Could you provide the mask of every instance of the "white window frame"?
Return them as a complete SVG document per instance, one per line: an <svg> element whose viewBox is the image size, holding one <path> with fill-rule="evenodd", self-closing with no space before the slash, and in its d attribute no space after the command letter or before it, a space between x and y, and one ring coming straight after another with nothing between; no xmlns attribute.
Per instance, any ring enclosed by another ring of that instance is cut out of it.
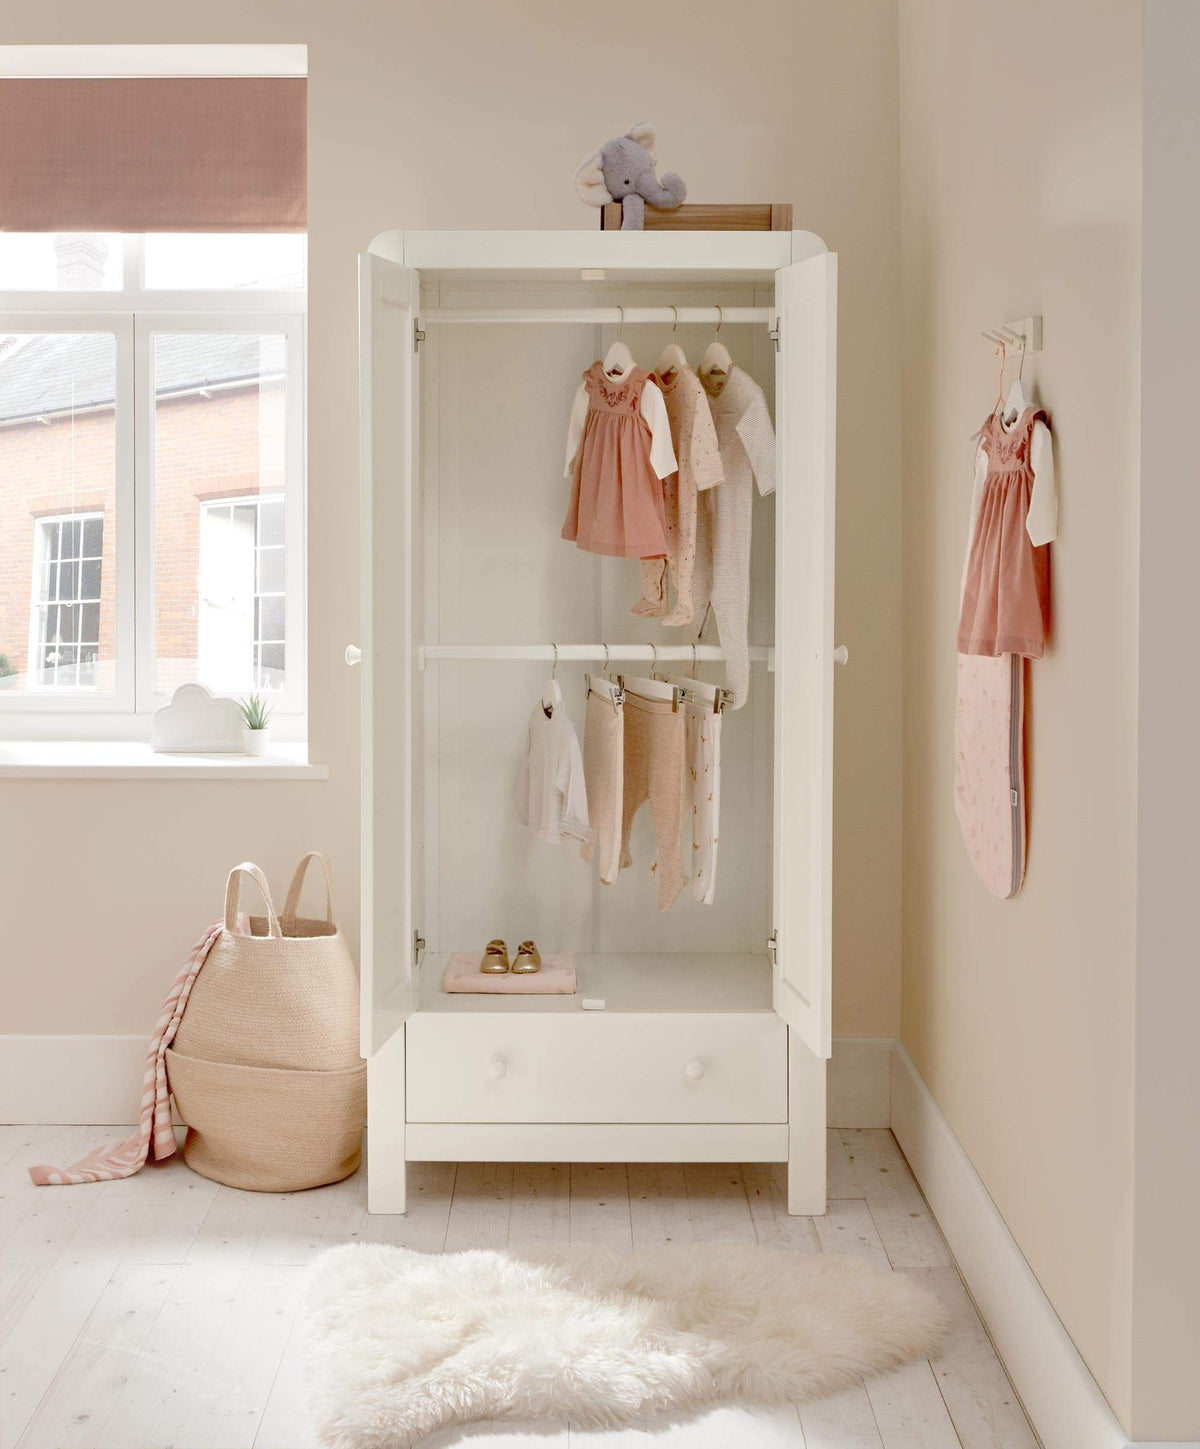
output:
<svg viewBox="0 0 1200 1449"><path fill-rule="evenodd" d="M154 691L154 492L153 447L154 381L150 338L154 332L271 333L284 335L287 362L285 488L286 650L287 688L274 695L273 736L282 741L302 741L306 735L307 683L306 417L306 290L147 290L144 286L144 237L122 236L122 291L0 291L0 333L109 333L116 338L116 425L115 534L117 667L114 693L49 686L0 691L0 739L148 740L153 711L169 701Z"/></svg>
<svg viewBox="0 0 1200 1449"><path fill-rule="evenodd" d="M27 652L27 674L32 674L35 658L38 676L42 673L41 652L40 608L51 602L41 598L40 578L45 562L45 532L48 525L59 525L61 546L61 524L99 520L101 524L101 597L103 590L103 533L104 513L93 509L36 515L33 520L35 537L31 573L31 588ZM73 697L96 693L92 686L56 684L49 686L38 684L35 688L52 691L55 696ZM62 607L61 597L53 601L55 607Z"/></svg>

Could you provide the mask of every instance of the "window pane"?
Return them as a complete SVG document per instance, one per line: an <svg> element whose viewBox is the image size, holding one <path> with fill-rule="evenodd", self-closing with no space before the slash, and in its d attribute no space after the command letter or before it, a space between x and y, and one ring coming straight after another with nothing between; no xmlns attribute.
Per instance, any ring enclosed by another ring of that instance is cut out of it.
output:
<svg viewBox="0 0 1200 1449"><path fill-rule="evenodd" d="M282 547L274 548L263 548L258 551L258 590L260 594L273 593L282 593L284 588L284 551Z"/></svg>
<svg viewBox="0 0 1200 1449"><path fill-rule="evenodd" d="M0 232L0 290L23 291L113 291L122 288L123 251L121 235L116 234Z"/></svg>
<svg viewBox="0 0 1200 1449"><path fill-rule="evenodd" d="M145 286L148 290L271 289L302 289L306 283L306 236L294 234L148 234L145 239Z"/></svg>
<svg viewBox="0 0 1200 1449"><path fill-rule="evenodd" d="M0 333L0 693L77 686L76 657L58 649L79 639L81 598L98 603L91 639L97 644L96 659L83 682L86 688L110 693L115 687L116 649L115 501L116 469L115 437L116 351L114 335L103 333ZM80 563L85 544L92 563Z"/></svg>
<svg viewBox="0 0 1200 1449"><path fill-rule="evenodd" d="M182 683L197 680L224 694L284 688L285 584L282 547L277 562L265 567L259 556L272 537L282 546L284 533L285 393L285 338L274 334L155 334L156 664L155 689L167 695ZM264 666L258 645L265 639L280 646L269 669ZM271 594L269 622L278 632L262 634L264 592ZM262 589L269 566L272 589Z"/></svg>

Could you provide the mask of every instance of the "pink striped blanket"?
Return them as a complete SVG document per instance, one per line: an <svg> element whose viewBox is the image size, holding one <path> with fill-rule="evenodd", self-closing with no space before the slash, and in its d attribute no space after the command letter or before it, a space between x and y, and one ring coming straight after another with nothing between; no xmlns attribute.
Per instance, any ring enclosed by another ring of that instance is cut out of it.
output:
<svg viewBox="0 0 1200 1449"><path fill-rule="evenodd" d="M213 925L191 951L168 994L147 1051L138 1131L120 1145L99 1147L70 1167L36 1166L28 1168L34 1185L66 1185L110 1180L131 1176L141 1169L151 1155L159 1162L176 1153L177 1145L172 1120L165 1057L166 1050L174 1038L194 982L212 946L224 927L223 921Z"/></svg>

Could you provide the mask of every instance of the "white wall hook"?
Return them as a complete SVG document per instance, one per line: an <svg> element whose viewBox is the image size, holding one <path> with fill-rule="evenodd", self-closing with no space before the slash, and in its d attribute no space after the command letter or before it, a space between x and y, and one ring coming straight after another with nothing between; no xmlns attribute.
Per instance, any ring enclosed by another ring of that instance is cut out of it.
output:
<svg viewBox="0 0 1200 1449"><path fill-rule="evenodd" d="M685 1070L687 1077L693 1081L699 1081L705 1074L705 1068L703 1063L699 1061L692 1061L687 1066Z"/></svg>
<svg viewBox="0 0 1200 1449"><path fill-rule="evenodd" d="M353 666L357 665L361 662L362 654L361 650L358 646L348 645L345 650L345 661L348 666Z"/></svg>
<svg viewBox="0 0 1200 1449"><path fill-rule="evenodd" d="M497 1056L490 1061L488 1069L488 1074L491 1079L495 1081L499 1081L506 1077L508 1068L506 1060L503 1057Z"/></svg>
<svg viewBox="0 0 1200 1449"><path fill-rule="evenodd" d="M848 648L844 645L836 647L833 653L833 659L836 664L845 665L848 663Z"/></svg>

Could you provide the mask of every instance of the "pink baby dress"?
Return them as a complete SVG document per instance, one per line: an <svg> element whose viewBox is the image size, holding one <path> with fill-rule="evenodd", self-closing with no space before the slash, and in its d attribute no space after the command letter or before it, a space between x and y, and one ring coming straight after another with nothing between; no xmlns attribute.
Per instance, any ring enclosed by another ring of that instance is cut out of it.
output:
<svg viewBox="0 0 1200 1449"><path fill-rule="evenodd" d="M588 552L615 557L663 557L667 551L663 484L651 461L652 432L640 409L642 392L651 375L637 366L620 380L607 378L599 360L582 375L587 394L587 411L582 437L573 462L571 498L561 536Z"/></svg>
<svg viewBox="0 0 1200 1449"><path fill-rule="evenodd" d="M958 654L995 656L1013 654L1039 659L1043 654L1050 613L1049 545L1033 546L1026 526L1034 482L1030 456L1034 423L1048 421L1044 411L1027 407L1010 430L1005 428L998 411L991 414L979 433L979 448L986 454L987 468L966 565L957 642Z"/></svg>

